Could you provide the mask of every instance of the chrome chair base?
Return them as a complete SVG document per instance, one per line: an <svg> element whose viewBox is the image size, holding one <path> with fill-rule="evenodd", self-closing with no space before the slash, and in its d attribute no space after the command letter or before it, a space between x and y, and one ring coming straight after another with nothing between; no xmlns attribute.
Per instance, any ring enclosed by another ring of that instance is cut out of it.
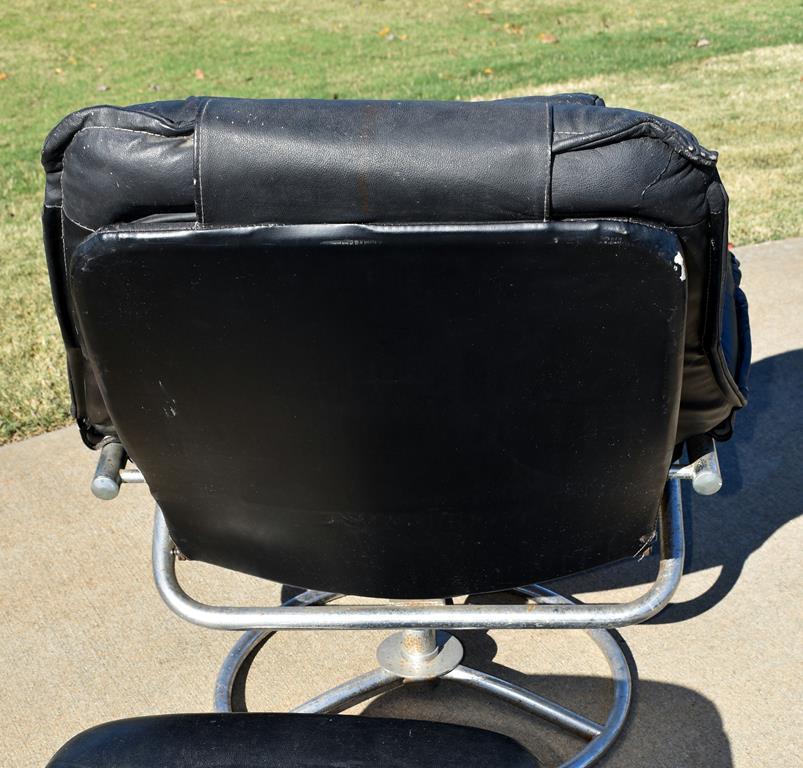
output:
<svg viewBox="0 0 803 768"><path fill-rule="evenodd" d="M534 604L476 605L406 604L326 606L344 595L307 590L280 606L264 607L213 606L198 602L183 590L176 575L176 561L181 558L169 534L161 509L156 508L153 544L153 568L156 585L166 604L179 616L198 625L216 629L245 630L224 661L217 678L214 703L215 712L232 712L232 689L243 664L262 642L279 630L316 629L374 629L401 630L380 645L377 668L325 692L296 707L292 712L334 714L404 684L438 678L482 690L587 740L587 745L561 768L581 768L594 764L609 749L626 723L633 685L627 659L611 630L645 621L660 612L669 602L681 578L685 553L680 480L687 478L676 473L669 478L658 521L659 569L653 585L639 598L619 604L580 604L538 584L511 590ZM456 638L442 630L491 629L584 629L608 661L613 684L613 700L605 724L597 723L527 689L462 664L462 647Z"/></svg>
<svg viewBox="0 0 803 768"><path fill-rule="evenodd" d="M156 506L152 552L155 584L166 605L184 620L208 628L244 631L225 659L216 682L214 706L216 712L232 712L232 690L243 665L261 643L279 630L318 629L401 629L384 641L378 651L379 667L319 695L292 710L305 713L336 713L401 685L437 678L457 682L489 693L587 740L587 745L561 768L580 768L594 764L607 751L619 734L627 717L633 688L627 658L610 630L643 622L655 616L668 604L679 583L683 570L685 549L680 481L690 480L695 492L706 495L717 492L723 483L714 444L707 436L687 441L688 464L670 466L664 501L660 508L657 528L660 556L657 577L647 592L632 601L616 604L579 604L537 584L512 590L536 605L442 605L406 604L325 606L343 595L307 590L277 607L244 607L209 605L197 601L183 590L176 574L176 561L184 559L172 540L160 507ZM458 639L442 630L497 629L584 629L608 661L613 683L613 701L605 724L599 724L518 685L462 664L463 648ZM139 469L125 469L126 456L118 445L104 445L92 489L99 498L114 498L121 484L146 481Z"/></svg>
<svg viewBox="0 0 803 768"><path fill-rule="evenodd" d="M462 664L463 649L459 639L447 632L424 629L408 629L391 635L377 648L378 668L343 683L294 708L292 712L334 714L402 685L438 678L458 683L483 691L546 721L563 728L588 742L580 752L563 764L560 768L580 768L594 764L609 748L618 736L627 718L632 692L632 681L626 656L612 633L604 629L585 630L606 658L613 683L613 700L605 724L600 724L529 690L498 677ZM261 643L274 634L274 630L254 629L245 632L237 641L221 666L215 686L214 709L218 712L233 712L232 692L243 665ZM573 602L544 586L534 585L513 590L536 604L565 605ZM321 605L339 598L339 594L307 591L284 602L283 607Z"/></svg>

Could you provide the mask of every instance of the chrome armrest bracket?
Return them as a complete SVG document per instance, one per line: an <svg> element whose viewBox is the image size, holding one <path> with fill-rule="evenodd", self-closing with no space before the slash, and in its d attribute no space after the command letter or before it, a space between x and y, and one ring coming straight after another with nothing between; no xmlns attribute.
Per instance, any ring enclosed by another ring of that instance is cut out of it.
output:
<svg viewBox="0 0 803 768"><path fill-rule="evenodd" d="M121 483L145 483L145 479L141 471L137 468L127 468L128 457L122 444L117 439L108 439L102 444L95 473L90 484L90 490L96 497L102 500L112 500L118 496Z"/></svg>
<svg viewBox="0 0 803 768"><path fill-rule="evenodd" d="M668 479L688 480L692 482L693 490L702 495L712 495L721 489L723 483L715 444L709 436L700 436L687 440L687 447L690 462L686 465L674 464L669 469ZM121 444L111 439L101 449L97 468L91 484L91 489L94 495L101 499L110 500L117 496L121 484L141 484L146 482L141 470L135 467L126 467L128 458Z"/></svg>
<svg viewBox="0 0 803 768"><path fill-rule="evenodd" d="M694 491L701 495L713 495L721 489L723 482L715 444L709 436L705 435L692 438L687 441L688 464L684 466L674 465L670 468L669 475L670 479L690 480Z"/></svg>

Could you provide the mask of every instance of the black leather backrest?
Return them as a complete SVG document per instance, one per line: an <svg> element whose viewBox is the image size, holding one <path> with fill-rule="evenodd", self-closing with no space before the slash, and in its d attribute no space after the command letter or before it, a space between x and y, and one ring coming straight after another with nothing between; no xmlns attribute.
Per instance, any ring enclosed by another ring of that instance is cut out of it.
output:
<svg viewBox="0 0 803 768"><path fill-rule="evenodd" d="M185 555L283 582L329 591L397 598L437 597L499 589L557 576L637 553L652 535L674 443L681 389L687 280L678 237L659 227L616 221L445 225L302 225L223 228L148 224L103 229L85 240L74 253L70 286L81 342L121 440L142 471L162 507L175 542Z"/></svg>
<svg viewBox="0 0 803 768"><path fill-rule="evenodd" d="M744 405L749 346L746 305L738 284L738 270L727 248L727 198L716 171L716 156L684 128L653 115L605 106L600 98L586 94L564 94L481 103L372 101L254 100L203 97L125 107L97 106L68 115L50 134L42 154L47 180L43 222L53 294L67 351L74 410L84 441L93 446L117 432L78 336L67 280L74 251L83 240L103 227L153 217L227 226L258 224L496 222L616 218L664 227L679 237L685 262L688 296L683 385L675 442L706 432L729 437L733 410Z"/></svg>

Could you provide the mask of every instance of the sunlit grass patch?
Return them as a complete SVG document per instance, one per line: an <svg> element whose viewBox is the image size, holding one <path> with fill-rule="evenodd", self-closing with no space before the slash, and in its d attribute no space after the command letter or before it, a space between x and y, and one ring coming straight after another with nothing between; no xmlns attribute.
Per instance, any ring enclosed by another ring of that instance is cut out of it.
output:
<svg viewBox="0 0 803 768"><path fill-rule="evenodd" d="M88 0L13 0L0 6L0 443L50 429L68 422L68 399L61 342L50 299L39 226L43 177L37 161L46 132L68 112L96 103L126 104L204 94L261 97L468 99L503 94L579 89L598 91L610 104L652 111L686 125L708 147L721 151L720 169L731 196L731 240L742 243L803 234L802 166L803 38L798 0L756 2L677 0L665 8L622 0L552 0L528 3L517 0L463 0L434 3L412 0L346 2L234 0Z"/></svg>

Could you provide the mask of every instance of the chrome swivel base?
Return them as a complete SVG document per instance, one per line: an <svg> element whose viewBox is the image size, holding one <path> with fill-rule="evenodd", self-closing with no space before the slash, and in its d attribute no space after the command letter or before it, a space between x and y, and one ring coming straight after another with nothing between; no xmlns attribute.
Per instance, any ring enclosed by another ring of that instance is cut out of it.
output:
<svg viewBox="0 0 803 768"><path fill-rule="evenodd" d="M594 764L614 742L625 722L631 698L632 684L628 663L619 643L607 629L589 629L585 630L607 659L613 682L613 701L606 723L599 724L525 688L462 664L463 648L457 637L446 632L429 629L407 629L393 634L380 644L377 653L379 668L341 684L294 708L293 712L334 714L402 685L438 678L459 683L486 692L566 730L589 742L579 753L563 764L561 768L579 768ZM261 643L274 634L274 630L249 630L241 636L224 661L216 682L214 707L217 712L232 712L232 691L243 664ZM570 600L539 584L513 590L536 603L554 605L572 604ZM338 594L309 591L288 600L283 606L320 605L339 598Z"/></svg>

